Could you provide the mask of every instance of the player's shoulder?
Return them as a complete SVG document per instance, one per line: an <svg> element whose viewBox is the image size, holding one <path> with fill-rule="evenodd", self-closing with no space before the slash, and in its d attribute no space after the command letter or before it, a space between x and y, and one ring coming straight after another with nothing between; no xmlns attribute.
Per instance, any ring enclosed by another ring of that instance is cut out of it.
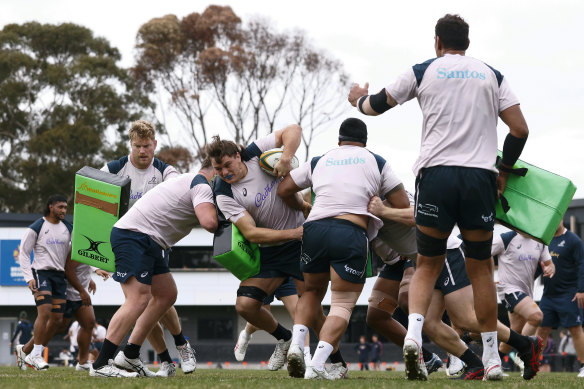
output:
<svg viewBox="0 0 584 389"><path fill-rule="evenodd" d="M191 181L190 186L191 189L198 185L205 185L205 187L207 187L211 188L211 187L205 176L202 174L196 174Z"/></svg>
<svg viewBox="0 0 584 389"><path fill-rule="evenodd" d="M154 158L153 161L152 166L157 170L163 175L164 175L165 170L170 168L173 169L175 168L171 165L158 159L159 158Z"/></svg>
<svg viewBox="0 0 584 389"><path fill-rule="evenodd" d="M233 198L233 192L230 184L226 182L220 178L218 178L215 184L214 191L215 195L218 196L222 195L227 196Z"/></svg>
<svg viewBox="0 0 584 389"><path fill-rule="evenodd" d="M367 149L366 149L373 157L374 158L380 173L382 172L384 167L385 167L387 161L381 156Z"/></svg>
<svg viewBox="0 0 584 389"><path fill-rule="evenodd" d="M38 235L40 232L45 221L44 217L41 217L33 222L32 224L27 227L31 229Z"/></svg>
<svg viewBox="0 0 584 389"><path fill-rule="evenodd" d="M429 59L424 61L420 63L415 64L411 68L416 79L417 86L419 87L422 80L427 70L438 58L431 58Z"/></svg>
<svg viewBox="0 0 584 389"><path fill-rule="evenodd" d="M72 223L71 223L65 219L63 219L62 222L68 230L71 235L73 227Z"/></svg>
<svg viewBox="0 0 584 389"><path fill-rule="evenodd" d="M118 174L127 164L129 160L128 156L124 156L116 160L111 161L106 164L108 169L110 173L114 174Z"/></svg>

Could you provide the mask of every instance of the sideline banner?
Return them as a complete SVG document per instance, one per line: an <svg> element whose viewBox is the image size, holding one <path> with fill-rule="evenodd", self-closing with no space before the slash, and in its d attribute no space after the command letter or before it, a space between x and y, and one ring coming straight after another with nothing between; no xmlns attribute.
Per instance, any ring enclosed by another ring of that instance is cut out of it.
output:
<svg viewBox="0 0 584 389"><path fill-rule="evenodd" d="M71 259L111 272L115 272L115 258L111 248L110 235L112 227L123 214L127 211L129 202L131 180L127 177L122 177L86 166L76 173L75 180L75 209L73 223L72 250Z"/></svg>
<svg viewBox="0 0 584 389"><path fill-rule="evenodd" d="M20 240L0 240L0 285L7 286L26 286L27 284L24 279L18 259L20 248ZM31 253L31 261L34 261L34 253Z"/></svg>

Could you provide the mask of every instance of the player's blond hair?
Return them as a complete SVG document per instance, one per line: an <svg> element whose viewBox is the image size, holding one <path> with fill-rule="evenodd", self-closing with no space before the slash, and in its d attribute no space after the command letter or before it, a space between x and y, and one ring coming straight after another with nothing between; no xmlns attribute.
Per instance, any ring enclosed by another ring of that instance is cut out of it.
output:
<svg viewBox="0 0 584 389"><path fill-rule="evenodd" d="M138 120L133 122L129 131L129 135L130 141L137 139L148 139L155 140L155 129L153 125L149 122L144 120Z"/></svg>

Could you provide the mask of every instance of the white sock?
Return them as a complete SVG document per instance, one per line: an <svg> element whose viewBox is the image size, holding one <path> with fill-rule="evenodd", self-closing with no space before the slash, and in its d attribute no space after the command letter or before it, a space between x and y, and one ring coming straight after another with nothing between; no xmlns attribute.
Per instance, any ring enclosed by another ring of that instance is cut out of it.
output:
<svg viewBox="0 0 584 389"><path fill-rule="evenodd" d="M293 327L291 344L295 344L300 346L301 349L304 349L305 345L305 339L307 332L308 334L308 329L306 326L299 324L294 324Z"/></svg>
<svg viewBox="0 0 584 389"><path fill-rule="evenodd" d="M483 344L483 363L485 363L492 359L500 359L498 352L497 331L491 332L485 332L481 333L482 340Z"/></svg>
<svg viewBox="0 0 584 389"><path fill-rule="evenodd" d="M332 352L334 347L328 343L320 340L316 349L313 357L311 361L311 366L319 370L323 370L326 361Z"/></svg>
<svg viewBox="0 0 584 389"><path fill-rule="evenodd" d="M311 360L310 347L308 346L304 346L304 356L305 364L307 365L309 364Z"/></svg>
<svg viewBox="0 0 584 389"><path fill-rule="evenodd" d="M413 313L408 316L408 328L406 338L410 338L416 341L421 347L422 341L422 330L424 321L424 317L421 314Z"/></svg>
<svg viewBox="0 0 584 389"><path fill-rule="evenodd" d="M252 336L253 333L249 333L247 329L247 325L245 329L244 328L244 333L247 340L249 340Z"/></svg>
<svg viewBox="0 0 584 389"><path fill-rule="evenodd" d="M44 348L42 344L39 345L35 344L34 345L32 352L31 350L31 355L32 357L36 356L40 356L41 355Z"/></svg>

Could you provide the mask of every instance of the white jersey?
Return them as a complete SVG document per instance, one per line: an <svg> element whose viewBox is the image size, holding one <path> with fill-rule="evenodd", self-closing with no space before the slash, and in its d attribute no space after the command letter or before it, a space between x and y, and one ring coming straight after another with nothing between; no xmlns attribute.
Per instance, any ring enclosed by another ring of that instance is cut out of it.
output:
<svg viewBox="0 0 584 389"><path fill-rule="evenodd" d="M353 214L369 216L368 230L367 232L369 240L374 239L384 222L367 211L370 198L379 194L384 198L388 193L401 183L384 159L363 147L348 145L343 145L326 153L320 157L316 157L290 172L291 177L298 187L305 188L312 186L315 196L314 204L306 222L348 214Z"/></svg>
<svg viewBox="0 0 584 389"><path fill-rule="evenodd" d="M133 206L135 202L139 199L146 193L160 183L179 175L176 169L172 166L163 162L156 158L153 159L150 165L145 169L139 169L132 164L129 156L125 156L117 160L109 162L100 170L121 176L128 176L131 180L131 189L130 194L129 207Z"/></svg>
<svg viewBox="0 0 584 389"><path fill-rule="evenodd" d="M200 174L190 173L181 175L171 180L163 182L147 192L122 218L115 223L114 227L143 233L149 236L164 249L168 249L185 236L189 234L193 228L199 224L194 210L199 204L207 202L214 204L212 190L205 177Z"/></svg>
<svg viewBox="0 0 584 389"><path fill-rule="evenodd" d="M79 264L76 269L76 274L79 281L85 290L87 291L91 280L92 267L86 264L80 263ZM69 282L67 286L66 296L67 300L72 301L80 301L81 299L79 291L73 287Z"/></svg>
<svg viewBox="0 0 584 389"><path fill-rule="evenodd" d="M216 183L215 190L217 205L227 220L234 223L242 217L246 211L250 214L258 227L280 230L297 228L304 223L304 217L302 212L291 208L276 194L278 186L282 179L266 174L259 166L259 157L264 151L277 147L274 133L257 140L248 146L241 157L247 168L247 173L243 179L236 183L230 184L220 179Z"/></svg>
<svg viewBox="0 0 584 389"><path fill-rule="evenodd" d="M390 265L395 263L399 260L399 256L403 256L415 261L417 256L416 228L408 226L404 224L390 220L383 220L384 224L380 229L376 238L372 241L371 245L373 249L380 258ZM411 205L414 206L414 197L408 192L408 197Z"/></svg>
<svg viewBox="0 0 584 389"><path fill-rule="evenodd" d="M31 269L40 270L51 270L64 271L67 258L70 250L72 225L66 221L60 221L57 225L47 221L43 217L38 219L28 227L21 241L20 247L19 260L25 282L28 282L34 278ZM31 265L31 251L34 251L34 261Z"/></svg>
<svg viewBox="0 0 584 389"><path fill-rule="evenodd" d="M416 177L421 168L436 166L459 166L479 168L496 171L494 166L497 154L497 122L499 113L519 102L501 73L480 61L469 56L445 54L443 57L435 58L414 66L399 76L397 80L385 89L400 105L414 98L418 99L423 115L422 137L420 154L413 168Z"/></svg>
<svg viewBox="0 0 584 389"><path fill-rule="evenodd" d="M507 294L519 291L524 293L529 296L533 297L534 276L538 266L539 262L544 262L551 259L548 247L543 244L522 236L514 231L502 234L493 236L492 255L498 255L498 279L497 290L501 299Z"/></svg>
<svg viewBox="0 0 584 389"><path fill-rule="evenodd" d="M80 328L80 325L78 321L74 321L71 325L69 329L69 333L70 349L71 352L77 352L76 348L78 347L78 341L77 339Z"/></svg>

